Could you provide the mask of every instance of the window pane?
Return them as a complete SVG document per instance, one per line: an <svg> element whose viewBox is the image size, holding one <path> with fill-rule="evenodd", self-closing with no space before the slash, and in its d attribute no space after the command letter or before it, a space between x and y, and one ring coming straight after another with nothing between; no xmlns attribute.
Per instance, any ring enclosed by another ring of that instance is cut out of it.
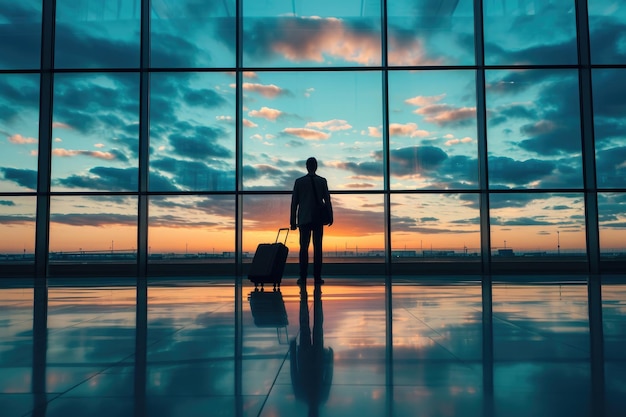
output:
<svg viewBox="0 0 626 417"><path fill-rule="evenodd" d="M438 1L430 0L424 1L400 0L388 2L388 65L401 66L457 65L471 65L475 64L474 40L473 0Z"/></svg>
<svg viewBox="0 0 626 417"><path fill-rule="evenodd" d="M375 195L331 195L334 212L334 225L324 228L323 248L324 254L324 263L349 263L384 262L384 225L383 197ZM244 261L251 262L258 243L271 243L275 241L278 229L284 227L289 227L289 219L291 195L251 195L244 197L243 248ZM299 235L298 231L290 231L286 245L290 248L288 261L298 263Z"/></svg>
<svg viewBox="0 0 626 417"><path fill-rule="evenodd" d="M370 195L355 194L351 195L333 195L332 200L334 215L334 221L333 225L324 229L324 263L357 263L362 265L372 263L384 263L385 259L384 252L385 248L384 229L384 201L382 195Z"/></svg>
<svg viewBox="0 0 626 417"><path fill-rule="evenodd" d="M582 187L580 116L577 72L566 70L522 70L520 71L487 71L486 76L487 125L489 182L491 188L577 188Z"/></svg>
<svg viewBox="0 0 626 417"><path fill-rule="evenodd" d="M512 257L516 257L516 261L528 259L530 261L537 258L564 261L586 261L586 244L584 196L580 194L553 194L525 193L523 194L491 194L490 200L491 241L493 260L500 262L510 262Z"/></svg>
<svg viewBox="0 0 626 417"><path fill-rule="evenodd" d="M600 244L600 251L603 258L619 260L625 260L626 254L624 247L624 243L626 240L626 193L598 193L598 210L599 222Z"/></svg>
<svg viewBox="0 0 626 417"><path fill-rule="evenodd" d="M182 260L195 263L211 263L234 262L235 226L235 202L233 196L154 196L150 198L149 217L149 262L178 262Z"/></svg>
<svg viewBox="0 0 626 417"><path fill-rule="evenodd" d="M480 261L480 238L479 205L478 194L393 194L391 201L391 223L392 259L393 263L399 263L454 259L460 261Z"/></svg>
<svg viewBox="0 0 626 417"><path fill-rule="evenodd" d="M262 243L274 243L277 237L278 230L281 228L289 227L290 215L290 209L291 195L246 195L243 199L243 224L242 243L243 251L242 258L244 262L251 262L258 245ZM289 254L288 262L297 262L299 243L298 232L290 231L288 236L286 246L290 249ZM282 234L281 239L286 235Z"/></svg>
<svg viewBox="0 0 626 417"><path fill-rule="evenodd" d="M235 67L235 27L235 0L199 2L195 0L162 0L151 4L151 36L150 45L152 49L150 60L152 67L178 68L185 67Z"/></svg>
<svg viewBox="0 0 626 417"><path fill-rule="evenodd" d="M245 66L251 67L272 66L290 67L301 66L376 66L381 64L381 7L379 1L345 0L319 0L314 2L306 0L256 0L243 2L243 57Z"/></svg>
<svg viewBox="0 0 626 417"><path fill-rule="evenodd" d="M576 13L575 0L529 1L484 1L484 25L485 63L495 65L529 65L552 64L577 64Z"/></svg>
<svg viewBox="0 0 626 417"><path fill-rule="evenodd" d="M589 28L590 32L591 54L592 63L597 64L626 64L626 4L620 1L614 0L588 0Z"/></svg>
<svg viewBox="0 0 626 417"><path fill-rule="evenodd" d="M36 190L37 186L37 167L39 115L39 74L1 74L0 79L0 134L2 138L2 150L0 154L0 191L13 192Z"/></svg>
<svg viewBox="0 0 626 417"><path fill-rule="evenodd" d="M137 201L136 197L110 196L94 196L84 197L76 196L74 197L52 197L50 205L50 251L49 258L51 263L70 262L69 263L122 261L135 262L136 258L137 232Z"/></svg>
<svg viewBox="0 0 626 417"><path fill-rule="evenodd" d="M79 0L56 0L55 54L55 67L60 68L138 68L140 61L140 14L141 1L99 0L87 1Z"/></svg>
<svg viewBox="0 0 626 417"><path fill-rule="evenodd" d="M0 263L13 263L17 262L21 263L26 262L31 264L34 260L36 205L36 197L18 197L0 196Z"/></svg>
<svg viewBox="0 0 626 417"><path fill-rule="evenodd" d="M626 98L623 93L626 89L626 69L603 69L593 71L593 91L594 129L596 157L597 182L599 187L606 188L622 188L626 186L626 120L624 116L626 112Z"/></svg>
<svg viewBox="0 0 626 417"><path fill-rule="evenodd" d="M22 0L20 1L0 1L0 69L36 69L40 68L41 42L42 0Z"/></svg>
<svg viewBox="0 0 626 417"><path fill-rule="evenodd" d="M235 189L235 117L234 76L221 73L179 73L175 74L163 73L151 74L150 121L150 176L149 187L151 191L210 191Z"/></svg>
<svg viewBox="0 0 626 417"><path fill-rule="evenodd" d="M389 86L390 181L392 189L458 189L477 188L478 176L475 71L394 71L389 74Z"/></svg>
<svg viewBox="0 0 626 417"><path fill-rule="evenodd" d="M55 191L80 189L84 190L117 191L137 190L137 167L139 108L139 83L137 74L108 74L59 74L55 75L54 98L52 160L52 187Z"/></svg>
<svg viewBox="0 0 626 417"><path fill-rule="evenodd" d="M273 73L249 74L244 84L243 157L243 184L246 189L292 190L294 180L299 176L306 174L305 159L314 155L319 161L318 174L327 178L331 189L381 189L383 184L382 141L380 133L382 126L381 72L313 72L299 73L287 72Z"/></svg>

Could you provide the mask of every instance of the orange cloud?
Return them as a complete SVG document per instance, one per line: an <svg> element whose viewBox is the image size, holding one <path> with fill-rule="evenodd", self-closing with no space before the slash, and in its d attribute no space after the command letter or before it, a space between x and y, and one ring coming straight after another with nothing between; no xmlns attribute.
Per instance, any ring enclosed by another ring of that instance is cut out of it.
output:
<svg viewBox="0 0 626 417"><path fill-rule="evenodd" d="M467 107L457 108L444 104L436 104L423 107L414 111L415 114L425 115L424 120L430 123L434 123L440 125L444 125L448 123L461 121L475 118L476 112L476 107Z"/></svg>
<svg viewBox="0 0 626 417"><path fill-rule="evenodd" d="M52 155L60 157L88 156L93 157L99 159L112 160L117 158L113 153L98 151L74 150L69 150L60 148L52 150Z"/></svg>
<svg viewBox="0 0 626 417"><path fill-rule="evenodd" d="M392 123L389 127L389 132L391 136L398 136L421 137L425 137L429 135L428 131L418 129L418 125L414 123L400 124L396 123Z"/></svg>
<svg viewBox="0 0 626 417"><path fill-rule="evenodd" d="M463 137L465 138L457 139L459 138L454 138L450 139L447 141L445 143L446 146L451 146L464 143L472 143L473 141L473 139L469 137Z"/></svg>
<svg viewBox="0 0 626 417"><path fill-rule="evenodd" d="M34 138L30 137L25 137L19 134L18 134L13 135L8 137L9 142L16 144L34 144L38 143L38 140Z"/></svg>
<svg viewBox="0 0 626 417"><path fill-rule="evenodd" d="M282 131L285 133L294 136L299 137L306 140L327 140L330 136L330 134L312 129L304 128L286 128Z"/></svg>
<svg viewBox="0 0 626 417"><path fill-rule="evenodd" d="M305 125L306 127L318 129L332 131L350 130L353 127L345 120L334 119L330 120L321 122L310 122Z"/></svg>
<svg viewBox="0 0 626 417"><path fill-rule="evenodd" d="M285 93L283 89L273 84L267 85L256 83L243 83L242 87L244 91L256 92L267 98L273 98ZM232 86L235 87L234 83Z"/></svg>
<svg viewBox="0 0 626 417"><path fill-rule="evenodd" d="M405 103L416 106L421 107L431 105L445 98L446 94L445 93L437 96L418 96L405 100Z"/></svg>
<svg viewBox="0 0 626 417"><path fill-rule="evenodd" d="M272 121L274 121L282 115L283 115L283 112L279 110L266 107L263 107L259 110L253 110L248 113L249 116L254 117L263 118Z"/></svg>

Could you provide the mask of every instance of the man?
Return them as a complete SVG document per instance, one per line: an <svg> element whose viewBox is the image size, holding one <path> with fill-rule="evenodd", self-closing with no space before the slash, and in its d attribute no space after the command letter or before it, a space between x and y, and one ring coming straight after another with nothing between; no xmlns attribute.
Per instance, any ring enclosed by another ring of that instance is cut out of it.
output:
<svg viewBox="0 0 626 417"><path fill-rule="evenodd" d="M299 227L300 241L299 263L300 271L300 278L297 284L305 284L308 272L308 252L312 234L313 238L314 258L314 277L316 285L324 282L321 277L322 261L322 252L323 224L319 216L318 203L324 202L328 206L329 216L328 226L333 225L333 212L326 179L316 175L317 165L317 160L312 157L305 162L308 174L296 180L293 188L291 205L290 222L291 231Z"/></svg>

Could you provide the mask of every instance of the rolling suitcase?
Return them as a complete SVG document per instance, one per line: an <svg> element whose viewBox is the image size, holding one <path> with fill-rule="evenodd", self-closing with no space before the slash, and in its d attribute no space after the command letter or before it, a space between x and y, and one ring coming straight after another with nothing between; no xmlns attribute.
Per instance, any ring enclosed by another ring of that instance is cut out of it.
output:
<svg viewBox="0 0 626 417"><path fill-rule="evenodd" d="M255 285L255 289L260 283L262 288L264 284L273 284L274 288L280 285L288 253L288 249L285 244L289 233L289 228L280 228L278 232L275 243L263 243L258 245L249 270L248 277ZM284 242L278 242L279 238L282 231L286 231Z"/></svg>

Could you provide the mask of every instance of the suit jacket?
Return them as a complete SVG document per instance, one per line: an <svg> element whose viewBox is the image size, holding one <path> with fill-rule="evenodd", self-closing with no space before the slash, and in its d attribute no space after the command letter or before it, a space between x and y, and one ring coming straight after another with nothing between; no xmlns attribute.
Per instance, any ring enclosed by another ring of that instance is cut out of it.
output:
<svg viewBox="0 0 626 417"><path fill-rule="evenodd" d="M308 174L295 180L292 196L291 205L290 224L299 226L313 222L313 212L316 208L317 204L313 190L311 180L312 176L316 188L317 196L320 200L325 202L329 207L331 222L333 218L333 214L330 196L326 179L315 174Z"/></svg>

